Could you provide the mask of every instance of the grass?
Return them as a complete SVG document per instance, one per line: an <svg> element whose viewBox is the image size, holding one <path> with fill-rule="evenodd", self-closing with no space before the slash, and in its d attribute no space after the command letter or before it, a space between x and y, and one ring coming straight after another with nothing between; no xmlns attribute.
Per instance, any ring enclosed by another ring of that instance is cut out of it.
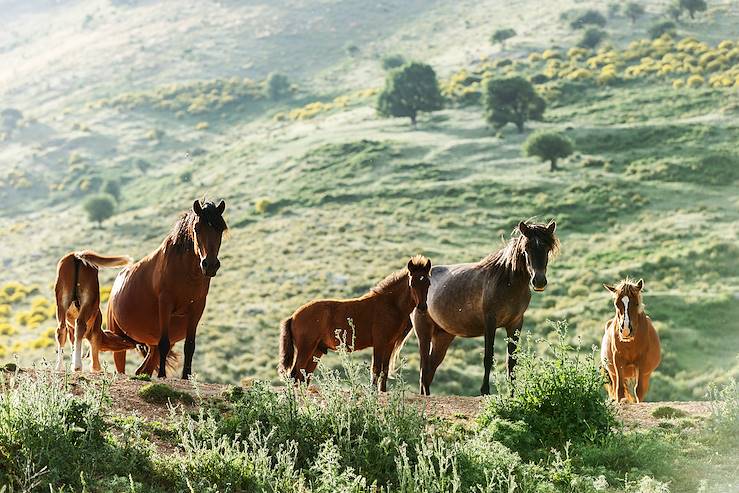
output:
<svg viewBox="0 0 739 493"><path fill-rule="evenodd" d="M593 384L571 387L572 408L584 406L576 418L570 410L553 416L546 406L520 406L522 396L505 392L494 396L479 420L454 424L427 415L406 400L403 381L397 381L383 400L366 379L368 366L349 353L339 351L339 369L322 369L314 380L320 399L302 387L272 390L267 382L259 381L237 392L231 387L217 406L200 400L194 409L172 408L164 420L118 415L109 395L110 380L105 377L78 384L73 395L71 381L46 370L0 377L0 483L15 491L67 490L157 492L164 491L346 492L379 491L425 492L468 491L625 492L663 490L669 483L671 491L717 491L731 481L731 465L737 460L734 442L739 414L736 399L736 383L714 392L715 411L709 419L688 428L629 429L616 426L600 428L603 419L614 419L604 395L593 395L591 388L601 383L588 351L572 353L563 339L542 358L525 349L519 355L518 379L530 383L544 375ZM541 402L561 402L562 394L557 386L541 385L531 396ZM561 435L538 425L541 419L568 430ZM517 421L497 412L504 409L516 409ZM589 433L586 424L599 432Z"/></svg>
<svg viewBox="0 0 739 493"><path fill-rule="evenodd" d="M188 393L174 389L168 385L161 383L149 383L139 388L138 395L144 400L151 403L159 403L159 404L178 401L183 403L190 404L194 403L194 398Z"/></svg>
<svg viewBox="0 0 739 493"><path fill-rule="evenodd" d="M659 419L667 419L682 418L688 415L683 411L669 406L659 406L652 411L652 416Z"/></svg>

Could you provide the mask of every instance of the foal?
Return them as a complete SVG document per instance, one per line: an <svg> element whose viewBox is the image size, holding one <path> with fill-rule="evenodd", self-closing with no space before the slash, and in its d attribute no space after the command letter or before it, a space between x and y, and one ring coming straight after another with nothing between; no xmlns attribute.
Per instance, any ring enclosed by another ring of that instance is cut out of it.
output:
<svg viewBox="0 0 739 493"><path fill-rule="evenodd" d="M642 298L643 279L634 284L627 279L615 286L604 284L605 288L614 294L614 303L617 313L606 325L601 347L601 358L603 367L607 370L610 382L605 386L612 400L620 401L625 398L630 402L642 402L648 390L650 376L660 363L660 339L650 319L645 313ZM632 394L630 382L636 381L636 398Z"/></svg>
<svg viewBox="0 0 739 493"><path fill-rule="evenodd" d="M58 327L56 332L57 352L56 370L61 371L64 365L64 348L69 330L74 347L72 371L82 370L81 346L83 338L87 338L91 346L91 371L100 371L99 351L116 351L135 347L133 343L101 328L102 322L98 274L98 268L124 266L133 260L128 256L103 256L91 251L67 253L58 263L55 291Z"/></svg>
<svg viewBox="0 0 739 493"><path fill-rule="evenodd" d="M281 323L280 348L280 372L300 381L315 370L319 358L329 350L336 350L342 340L353 341L348 349L352 351L373 347L372 384L384 392L387 388L388 373L410 330L410 313L416 308L421 311L426 311L426 299L430 281L431 260L419 255L410 259L406 268L389 275L368 293L359 298L344 300L316 300L303 305L292 316ZM344 333L339 340L338 332Z"/></svg>

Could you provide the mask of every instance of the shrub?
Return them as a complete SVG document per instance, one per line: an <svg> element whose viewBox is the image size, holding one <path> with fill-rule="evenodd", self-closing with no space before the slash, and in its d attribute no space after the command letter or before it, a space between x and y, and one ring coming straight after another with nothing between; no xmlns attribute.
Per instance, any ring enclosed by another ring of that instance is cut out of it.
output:
<svg viewBox="0 0 739 493"><path fill-rule="evenodd" d="M255 212L258 214L266 214L268 211L271 204L270 200L265 198L261 198L256 200L255 201Z"/></svg>
<svg viewBox="0 0 739 493"><path fill-rule="evenodd" d="M200 121L202 122L198 122L195 127L197 131L198 130L207 130L209 127L209 123L204 121Z"/></svg>
<svg viewBox="0 0 739 493"><path fill-rule="evenodd" d="M90 221L98 223L99 226L114 214L115 208L115 198L108 194L98 194L90 197L84 202L83 206L88 215Z"/></svg>
<svg viewBox="0 0 739 493"><path fill-rule="evenodd" d="M526 156L534 156L538 157L543 161L550 161L550 171L554 171L558 169L556 164L558 159L567 157L573 153L573 144L571 140L561 134L552 132L536 132L528 137L523 146L523 151Z"/></svg>
<svg viewBox="0 0 739 493"><path fill-rule="evenodd" d="M700 75L696 74L689 76L686 82L686 85L691 88L695 88L699 87L703 85L705 81L704 78Z"/></svg>
<svg viewBox="0 0 739 493"><path fill-rule="evenodd" d="M581 38L578 42L578 46L582 48L593 49L597 47L607 36L606 32L600 29L595 27L591 27L584 31Z"/></svg>
<svg viewBox="0 0 739 493"><path fill-rule="evenodd" d="M570 27L573 29L581 29L587 26L595 26L604 27L607 23L606 19L599 11L595 10L587 10L581 14L577 15L577 17L570 22Z"/></svg>
<svg viewBox="0 0 739 493"><path fill-rule="evenodd" d="M415 127L418 112L429 112L438 110L442 108L443 102L435 72L429 65L415 62L411 62L388 73L383 90L378 97L377 104L377 111L381 116L409 117Z"/></svg>
<svg viewBox="0 0 739 493"><path fill-rule="evenodd" d="M406 63L405 59L402 55L396 54L384 55L381 61L381 65L384 70L390 70L401 66Z"/></svg>
<svg viewBox="0 0 739 493"><path fill-rule="evenodd" d="M592 353L583 355L579 347L573 348L565 342L566 324L560 323L555 326L557 342L547 344L548 349L543 358L535 354L530 340L519 346L516 358L515 378L512 383L500 378L496 379L497 393L489 399L479 419L482 426L488 426L496 418L513 421L523 421L543 446L561 446L568 442L593 442L608 435L615 424L615 411L602 393L604 381Z"/></svg>
<svg viewBox="0 0 739 493"><path fill-rule="evenodd" d="M282 74L276 73L270 73L265 81L266 94L271 100L275 101L289 96L291 91L290 84L288 77Z"/></svg>
<svg viewBox="0 0 739 493"><path fill-rule="evenodd" d="M685 412L679 409L668 406L662 406L655 408L652 412L652 416L659 419L671 419L685 417L688 415Z"/></svg>
<svg viewBox="0 0 739 493"><path fill-rule="evenodd" d="M675 36L677 27L675 23L671 21L662 21L652 25L648 30L648 34L652 39L656 39L662 37L665 33L671 36Z"/></svg>
<svg viewBox="0 0 739 493"><path fill-rule="evenodd" d="M491 36L490 40L492 44L500 44L503 49L507 40L513 37L517 34L515 30L511 28L503 28L495 31Z"/></svg>
<svg viewBox="0 0 739 493"><path fill-rule="evenodd" d="M173 402L177 401L190 404L194 402L193 398L190 394L174 389L168 385L161 383L150 383L139 388L138 395L144 400L151 403L163 404L169 402Z"/></svg>
<svg viewBox="0 0 739 493"><path fill-rule="evenodd" d="M540 120L543 116L546 104L533 87L531 83L522 77L517 76L509 78L496 78L484 80L483 99L486 120L497 129L501 128L510 122L515 124L519 132L523 132L525 122L529 120Z"/></svg>

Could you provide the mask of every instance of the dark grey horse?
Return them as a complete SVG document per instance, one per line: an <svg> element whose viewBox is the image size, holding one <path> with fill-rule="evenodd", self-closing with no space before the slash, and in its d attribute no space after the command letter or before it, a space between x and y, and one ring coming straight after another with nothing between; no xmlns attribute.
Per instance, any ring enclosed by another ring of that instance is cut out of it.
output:
<svg viewBox="0 0 739 493"><path fill-rule="evenodd" d="M476 263L435 266L431 272L431 285L427 297L428 309L425 313L415 309L412 315L412 322L418 338L420 354L420 393L430 395L430 386L437 368L443 360L450 344L455 337L475 337L484 336L484 374L481 394L489 394L489 376L492 364L494 337L497 327L505 327L508 336L507 361L508 375L511 376L515 363L514 353L525 313L531 298L530 287L537 291L543 291L547 285L546 273L549 257L558 250L558 240L555 234L556 224L551 220L547 225L529 224L521 221L505 246Z"/></svg>

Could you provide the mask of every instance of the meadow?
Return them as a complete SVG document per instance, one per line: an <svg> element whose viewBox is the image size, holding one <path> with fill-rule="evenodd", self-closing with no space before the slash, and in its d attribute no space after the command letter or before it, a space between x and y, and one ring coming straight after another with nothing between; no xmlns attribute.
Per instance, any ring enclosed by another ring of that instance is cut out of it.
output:
<svg viewBox="0 0 739 493"><path fill-rule="evenodd" d="M155 50L120 40L121 59L108 60L116 68L134 56L129 76L99 81L99 70L81 66L78 77L95 83L78 85L63 78L55 85L2 86L25 115L16 129L6 135L0 155L0 198L4 201L1 286L0 355L23 366L53 357L52 283L56 259L69 250L87 248L142 257L158 245L182 209L201 196L226 199L230 234L222 249L223 269L214 282L200 333L194 370L206 381L236 383L247 377L277 381L275 353L279 321L310 298L359 296L417 252L429 256L435 264L476 261L498 247L521 218L556 219L563 246L561 255L551 263L547 292L535 295L524 325L524 332L547 338L547 320L565 320L586 346L599 343L602 328L614 309L602 284L629 276L646 279L645 301L662 339L664 356L648 399L704 399L710 382L728 383L737 375L737 169L737 40L731 38L736 12L731 2L717 2L694 21L682 20L674 34L650 39L647 28L662 17L662 2L647 3L646 16L633 25L621 14L608 17L606 42L598 49L581 49L560 13L597 5L564 3L548 7L536 24L526 29L531 13L508 16L520 32L504 49L489 46L490 15L460 4L418 10L403 26L384 25L386 40L350 47L347 41L320 53L329 65L314 66L259 63L247 71L228 70L245 48L223 40L222 53L214 54L207 23L189 28L200 44L184 48L178 34ZM558 130L574 141L576 151L555 174L520 152L524 137L511 128L489 129L481 115L480 80L512 73L529 78L548 103L543 122L529 122L527 130ZM379 59L404 38L408 57L430 61L438 70L446 103L444 110L421 116L415 130L402 119L379 118L372 107L384 76ZM475 395L481 374L482 342L458 339L436 377L436 392ZM158 15L162 6L100 8L86 27L74 28L80 40L101 32L114 21ZM113 182L118 193L116 214L99 228L85 218L81 200ZM233 57L188 78L149 67L183 48L187 68L211 57ZM264 81L271 70L284 70L292 82L291 96L275 101L265 96ZM405 349L409 386L417 379L418 350L412 337ZM197 13L194 4L165 20L178 27ZM335 23L357 6L352 4L324 17ZM278 50L287 31L279 31L264 50ZM443 26L443 19L459 14L465 25ZM115 272L102 271L103 288L108 291ZM455 38L446 51L430 39ZM64 19L83 19L81 10L68 9ZM219 36L244 28L228 23ZM48 96L35 107L29 103L40 93ZM504 345L502 333L496 345L500 357ZM210 15L230 15L226 6ZM52 25L45 36L61 36ZM232 16L247 14L233 5Z"/></svg>

